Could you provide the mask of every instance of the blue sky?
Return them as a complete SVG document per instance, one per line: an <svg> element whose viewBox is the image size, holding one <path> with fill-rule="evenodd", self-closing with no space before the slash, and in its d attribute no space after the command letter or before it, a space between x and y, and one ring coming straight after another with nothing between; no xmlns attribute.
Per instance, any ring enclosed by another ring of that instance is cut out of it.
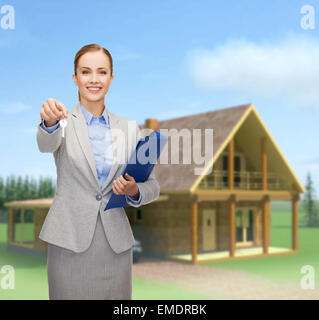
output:
<svg viewBox="0 0 319 320"><path fill-rule="evenodd" d="M0 7L11 4L15 10L15 30L0 30L0 143L2 152L0 174L4 177L12 173L37 177L41 174L56 177L56 171L52 154L40 154L36 141L36 130L41 104L50 97L61 100L69 110L74 108L77 102L77 89L72 80L74 54L83 46L90 43L97 43L111 51L114 63L114 79L105 100L106 106L113 112L141 123L150 116L160 120L214 110L252 102L300 180L304 184L307 171L312 173L317 193L319 192L319 152L318 148L319 92L319 39L318 28L305 30L301 28L301 7L306 4L313 5L319 16L319 5L317 1L273 0L171 1L97 1L91 2L80 0L22 1L0 0Z"/></svg>

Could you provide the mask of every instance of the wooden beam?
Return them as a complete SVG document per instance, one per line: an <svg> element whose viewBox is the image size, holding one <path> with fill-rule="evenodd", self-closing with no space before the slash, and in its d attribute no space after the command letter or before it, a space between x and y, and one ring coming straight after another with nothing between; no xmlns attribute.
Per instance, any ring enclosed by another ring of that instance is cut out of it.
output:
<svg viewBox="0 0 319 320"><path fill-rule="evenodd" d="M197 240L198 236L197 232L198 228L198 204L197 197L193 197L192 200L192 204L191 209L192 207L192 212L191 217L192 215L192 222L191 220L192 226L192 239L191 243L192 251L192 263L195 264L197 263Z"/></svg>
<svg viewBox="0 0 319 320"><path fill-rule="evenodd" d="M298 197L295 197L292 201L292 249L294 250L298 250Z"/></svg>
<svg viewBox="0 0 319 320"><path fill-rule="evenodd" d="M269 248L269 232L270 228L269 224L270 224L269 214L269 210L270 204L269 205L270 200L269 197L265 196L262 203L263 213L263 250L264 254L268 254Z"/></svg>
<svg viewBox="0 0 319 320"><path fill-rule="evenodd" d="M250 190L239 190L237 189L232 191L227 189L223 190L210 190L197 190L193 193L198 196L198 202L205 201L227 201L232 194L236 194L236 201L262 201L264 196L269 196L271 201L279 200L290 201L292 200L294 195L291 191L287 191L255 190L254 191Z"/></svg>
<svg viewBox="0 0 319 320"><path fill-rule="evenodd" d="M22 208L21 210L20 219L20 241L19 241L22 245L23 241L24 227L24 210L26 209Z"/></svg>
<svg viewBox="0 0 319 320"><path fill-rule="evenodd" d="M268 186L267 183L268 179L267 174L267 161L266 144L266 137L262 137L261 140L261 156L262 174L262 188L263 190L267 190Z"/></svg>
<svg viewBox="0 0 319 320"><path fill-rule="evenodd" d="M233 137L229 143L228 150L228 181L229 189L232 190L234 189L234 139Z"/></svg>
<svg viewBox="0 0 319 320"><path fill-rule="evenodd" d="M7 235L8 243L14 239L14 232L13 227L14 229L14 209L12 208L8 208L8 216Z"/></svg>
<svg viewBox="0 0 319 320"><path fill-rule="evenodd" d="M229 199L229 255L230 257L234 257L235 253L235 209L236 199L234 195Z"/></svg>

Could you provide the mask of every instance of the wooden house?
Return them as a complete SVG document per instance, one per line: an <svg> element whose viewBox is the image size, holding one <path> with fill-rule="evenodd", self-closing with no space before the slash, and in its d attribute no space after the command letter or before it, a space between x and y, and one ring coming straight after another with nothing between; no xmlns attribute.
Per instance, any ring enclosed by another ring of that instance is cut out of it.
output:
<svg viewBox="0 0 319 320"><path fill-rule="evenodd" d="M298 252L298 201L305 190L259 115L253 104L239 106L160 121L153 119L146 119L144 124L140 128L160 131L165 129L169 130L168 142L154 170L161 189L161 195L156 201L138 208L132 207L125 207L135 238L141 241L144 255L190 263L202 263L212 261L261 257L272 255L292 254ZM8 229L8 246L40 253L47 251L47 244L37 237L53 199L36 199L38 200L19 201L6 204L9 210ZM183 153L188 147L194 152L192 144L177 148L172 148L172 137L178 135L182 129L187 129L191 132L195 129L213 129L213 157L201 175L194 175L195 163L185 164L172 162L170 157L174 152L179 154L179 159L183 159ZM292 248L286 248L270 246L270 202L276 200L290 201L292 205ZM33 231L28 230L29 238L24 241L23 215L24 210L32 210L34 214ZM167 151L169 161L164 163L160 160ZM17 230L17 214L20 222Z"/></svg>
<svg viewBox="0 0 319 320"><path fill-rule="evenodd" d="M43 241L38 237L47 214L53 201L53 198L49 198L45 199L38 199L6 202L5 205L8 209L7 238L7 245L8 249L18 250L16 251L31 253L42 256L46 256L47 252L47 243Z"/></svg>
<svg viewBox="0 0 319 320"><path fill-rule="evenodd" d="M213 157L202 175L194 175L194 162L187 164L175 164L169 161L161 164L161 157L154 170L161 189L162 200L137 208L128 207L126 211L129 217L135 237L141 241L145 254L190 263L203 263L211 261L219 261L296 253L298 249L298 201L305 190L259 115L253 104L239 106L160 121L153 119L147 119L141 129L147 128L161 132L162 129L178 129L168 136L167 153L178 152L181 160L186 147L193 148L192 144L175 151L171 143L173 136L180 133L182 129L213 129ZM286 248L270 246L270 202L276 200L290 201L292 205L292 243L290 248Z"/></svg>

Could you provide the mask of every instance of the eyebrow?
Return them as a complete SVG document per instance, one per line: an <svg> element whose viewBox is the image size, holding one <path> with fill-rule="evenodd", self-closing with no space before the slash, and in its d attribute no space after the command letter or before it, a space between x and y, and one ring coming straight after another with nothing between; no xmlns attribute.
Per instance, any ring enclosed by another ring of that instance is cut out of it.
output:
<svg viewBox="0 0 319 320"><path fill-rule="evenodd" d="M96 69L104 69L108 70L108 68L104 67L100 67ZM88 69L92 69L88 67L82 67L79 69L84 69L82 68Z"/></svg>

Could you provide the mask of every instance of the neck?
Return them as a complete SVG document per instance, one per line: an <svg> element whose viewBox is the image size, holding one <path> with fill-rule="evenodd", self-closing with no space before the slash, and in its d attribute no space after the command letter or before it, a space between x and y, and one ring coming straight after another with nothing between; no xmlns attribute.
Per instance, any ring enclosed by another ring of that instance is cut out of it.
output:
<svg viewBox="0 0 319 320"><path fill-rule="evenodd" d="M103 114L105 106L104 105L104 99L99 101L89 101L85 99L82 98L81 100L81 104L95 117L99 117Z"/></svg>

